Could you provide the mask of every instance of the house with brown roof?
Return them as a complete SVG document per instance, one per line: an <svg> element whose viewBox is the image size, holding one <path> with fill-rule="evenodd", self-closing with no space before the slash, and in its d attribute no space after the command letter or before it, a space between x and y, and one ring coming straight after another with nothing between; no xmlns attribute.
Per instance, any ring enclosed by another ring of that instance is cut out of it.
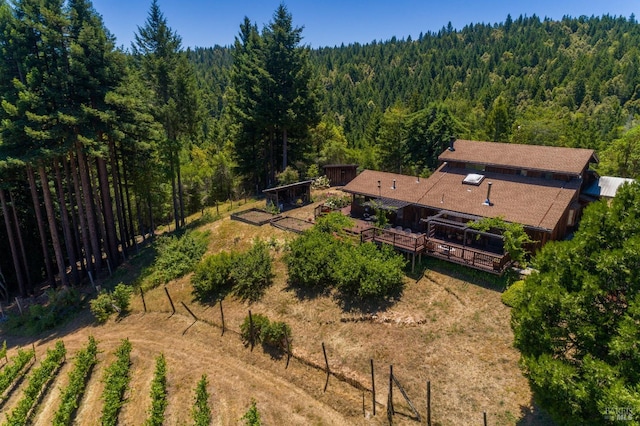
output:
<svg viewBox="0 0 640 426"><path fill-rule="evenodd" d="M468 227L468 222L486 217L492 218L499 217L507 221L521 224L536 243L532 251L549 241L563 239L576 223L585 204L580 198L581 191L590 183L589 165L598 161L593 150L583 149L460 140L456 140L439 156L440 166L428 179L369 170L364 171L342 189L353 196L352 215L368 215L372 209L385 210L394 227L408 228L426 235L428 253L447 257L451 260L474 266L479 255L472 250L495 255L493 259L484 258L485 268L494 263L496 255L504 256L501 238L481 233ZM498 267L502 268L509 260L500 256Z"/></svg>

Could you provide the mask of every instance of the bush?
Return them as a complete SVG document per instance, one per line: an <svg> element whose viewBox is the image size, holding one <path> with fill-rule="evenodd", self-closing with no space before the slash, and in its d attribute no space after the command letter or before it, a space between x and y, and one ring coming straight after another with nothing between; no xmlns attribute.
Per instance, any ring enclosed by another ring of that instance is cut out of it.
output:
<svg viewBox="0 0 640 426"><path fill-rule="evenodd" d="M269 243L256 239L252 247L244 253L230 253L224 252L208 257L199 264L192 279L193 293L197 300L204 301L209 301L224 297L230 292L241 300L256 301L262 296L266 288L273 283L272 260L269 249Z"/></svg>
<svg viewBox="0 0 640 426"><path fill-rule="evenodd" d="M521 303L524 298L524 280L520 280L513 283L502 293L501 297L501 301L506 305L513 308L517 306Z"/></svg>
<svg viewBox="0 0 640 426"><path fill-rule="evenodd" d="M90 301L90 310L100 324L107 321L111 315L117 312L119 316L123 316L128 312L130 304L130 299L133 293L133 288L120 282L111 293L103 290L96 298Z"/></svg>
<svg viewBox="0 0 640 426"><path fill-rule="evenodd" d="M299 172L290 166L287 166L281 173L277 174L276 178L279 185L285 185L299 182Z"/></svg>
<svg viewBox="0 0 640 426"><path fill-rule="evenodd" d="M317 231L309 231L291 242L284 259L288 271L290 283L305 287L327 288L335 286L344 295L364 299L389 297L399 292L403 286L405 259L388 246L382 246L379 250L374 243L367 243L354 246L349 242L337 239Z"/></svg>
<svg viewBox="0 0 640 426"><path fill-rule="evenodd" d="M306 175L307 180L308 179L313 179L317 178L320 174L320 172L319 168L317 164L312 164L308 167Z"/></svg>
<svg viewBox="0 0 640 426"><path fill-rule="evenodd" d="M103 290L96 298L90 301L90 309L92 313L96 319L99 323L105 323L114 312L111 295L107 292Z"/></svg>
<svg viewBox="0 0 640 426"><path fill-rule="evenodd" d="M208 256L196 267L195 272L191 280L193 288L193 293L196 299L202 302L210 301L214 301L218 299L223 299L233 286L233 282L231 275L234 265L234 253L221 252L217 254Z"/></svg>
<svg viewBox="0 0 640 426"><path fill-rule="evenodd" d="M322 204L333 209L340 209L345 207L351 204L351 195L345 195L341 196L337 195L333 195L328 197L326 201Z"/></svg>
<svg viewBox="0 0 640 426"><path fill-rule="evenodd" d="M158 254L152 271L146 285L142 286L146 289L155 287L161 284L165 284L172 280L180 277L192 271L207 250L209 233L187 231L186 233L179 237L178 236L160 237L156 243L156 247Z"/></svg>
<svg viewBox="0 0 640 426"><path fill-rule="evenodd" d="M345 229L353 228L355 222L350 218L346 216L339 212L332 212L328 214L318 218L313 228L319 231L326 233L334 233L343 234Z"/></svg>
<svg viewBox="0 0 640 426"><path fill-rule="evenodd" d="M289 351L291 344L291 329L286 323L278 321L272 322L265 315L259 314L253 314L251 318L247 315L241 326L241 335L243 342L247 345L251 343L251 319L253 322L253 344L260 343L275 349L283 349ZM289 347L286 346L288 341Z"/></svg>
<svg viewBox="0 0 640 426"><path fill-rule="evenodd" d="M275 348L281 348L286 350L290 350L290 343L291 329L285 322L276 321L271 323L266 327L261 329L260 339L262 343Z"/></svg>
<svg viewBox="0 0 640 426"><path fill-rule="evenodd" d="M251 248L247 252L237 255L232 268L230 276L234 284L232 290L235 296L243 300L256 301L262 296L266 288L273 283L272 260L267 243L260 240L255 240Z"/></svg>
<svg viewBox="0 0 640 426"><path fill-rule="evenodd" d="M312 189L316 190L321 189L326 189L330 187L330 182L328 178L327 177L323 175L324 176L320 176L313 180L312 185Z"/></svg>
<svg viewBox="0 0 640 426"><path fill-rule="evenodd" d="M337 260L337 253L340 242L339 241L320 232L311 230L302 235L289 243L284 259L288 272L288 278L290 283L307 288L324 288L333 284L332 270L329 266L334 264Z"/></svg>
<svg viewBox="0 0 640 426"><path fill-rule="evenodd" d="M19 316L10 316L6 328L13 333L29 335L36 334L52 329L64 323L73 318L75 314L81 310L83 306L83 302L79 292L72 288L67 287L57 290L51 290L47 291L48 302L44 305L31 305L25 313Z"/></svg>
<svg viewBox="0 0 640 426"><path fill-rule="evenodd" d="M262 330L269 328L270 323L269 319L265 316L261 314L253 314L251 317L247 315L244 320L241 326L241 337L243 341L246 345L250 344L253 339L253 344L262 342L261 341ZM253 329L250 328L253 322Z"/></svg>

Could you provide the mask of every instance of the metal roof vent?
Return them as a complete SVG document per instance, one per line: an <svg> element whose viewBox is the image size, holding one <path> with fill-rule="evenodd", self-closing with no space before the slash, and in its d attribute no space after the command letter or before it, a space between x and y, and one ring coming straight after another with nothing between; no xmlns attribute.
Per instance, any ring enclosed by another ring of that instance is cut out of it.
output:
<svg viewBox="0 0 640 426"><path fill-rule="evenodd" d="M485 202L482 204L488 206L493 206L493 204L490 200L490 196L492 184L492 182L488 182L487 195Z"/></svg>
<svg viewBox="0 0 640 426"><path fill-rule="evenodd" d="M470 173L463 179L462 183L465 184L479 186L485 177L483 174Z"/></svg>

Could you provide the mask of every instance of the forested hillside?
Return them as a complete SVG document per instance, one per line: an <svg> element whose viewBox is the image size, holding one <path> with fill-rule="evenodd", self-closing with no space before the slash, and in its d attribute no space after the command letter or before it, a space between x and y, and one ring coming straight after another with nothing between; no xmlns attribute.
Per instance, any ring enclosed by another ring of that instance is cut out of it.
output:
<svg viewBox="0 0 640 426"><path fill-rule="evenodd" d="M429 175L449 137L596 148L601 156L601 172L633 177L640 173L640 145L637 118L640 108L640 28L634 17L566 18L559 22L531 17L508 18L501 24L471 24L459 31L448 26L436 33L422 34L417 40L398 38L366 44L348 44L335 48L310 49L304 46L304 29L282 4L262 29L248 19L239 23L235 46L184 51L179 34L172 30L155 0L129 51L120 51L89 0L0 2L0 194L2 223L0 230L0 280L11 294L27 295L44 279L52 285L77 282L116 266L133 251L140 237L150 235L159 223L184 229L186 216L222 201L252 194L296 176L315 177L323 164L349 162L368 168ZM0 297L9 296L0 285Z"/></svg>
<svg viewBox="0 0 640 426"><path fill-rule="evenodd" d="M602 151L633 126L640 108L640 27L634 17L567 17L559 22L533 16L513 19L509 16L500 24L471 24L458 31L449 26L435 33L422 34L417 40L398 38L366 44L345 44L337 48L323 48L310 51L310 59L321 86L321 104L325 127L337 126L339 134L344 134L349 148L359 148L354 152L343 152L334 159L348 159L364 166L398 170L398 164L384 159L401 157L405 170L418 166L418 172L433 166L433 160L450 134L460 138L593 148ZM223 94L230 66L228 48L217 47L193 51L190 57L196 67L202 86L210 88L215 98L210 105L210 113L217 116L224 105Z"/></svg>

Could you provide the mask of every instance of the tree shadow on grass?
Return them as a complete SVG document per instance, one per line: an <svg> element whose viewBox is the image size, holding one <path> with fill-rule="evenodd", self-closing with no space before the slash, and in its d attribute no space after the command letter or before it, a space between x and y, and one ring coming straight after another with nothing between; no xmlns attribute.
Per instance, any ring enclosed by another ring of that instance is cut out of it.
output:
<svg viewBox="0 0 640 426"><path fill-rule="evenodd" d="M332 296L344 313L369 314L375 314L386 311L397 303L402 297L404 288L399 288L389 295L385 297L375 298L362 298L355 295L346 294L338 291Z"/></svg>
<svg viewBox="0 0 640 426"><path fill-rule="evenodd" d="M298 300L303 301L308 301L316 299L320 297L327 297L331 295L332 289L329 285L324 287L320 286L306 287L300 286L296 284L289 281L283 291L288 291L293 292Z"/></svg>
<svg viewBox="0 0 640 426"><path fill-rule="evenodd" d="M498 292L503 292L508 286L511 283L518 279L516 274L509 269L501 276L490 273L465 266L430 257L424 257L421 262L416 264L415 272L411 273L407 273L407 276L417 281L424 277L430 270L481 287Z"/></svg>
<svg viewBox="0 0 640 426"><path fill-rule="evenodd" d="M520 409L521 415L519 419L516 424L518 426L556 426L556 424L548 413L542 409L534 402L533 400L529 406L521 406Z"/></svg>

